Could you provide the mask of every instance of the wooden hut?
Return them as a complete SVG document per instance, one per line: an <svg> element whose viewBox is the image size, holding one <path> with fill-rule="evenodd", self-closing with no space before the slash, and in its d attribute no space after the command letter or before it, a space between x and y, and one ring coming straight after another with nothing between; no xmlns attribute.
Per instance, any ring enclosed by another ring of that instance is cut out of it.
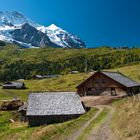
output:
<svg viewBox="0 0 140 140"><path fill-rule="evenodd" d="M80 72L78 71L70 71L69 74L78 74Z"/></svg>
<svg viewBox="0 0 140 140"><path fill-rule="evenodd" d="M140 89L140 83L137 82L122 74L123 73L116 72L112 72L102 71L100 72L96 72L90 77L84 81L79 85L77 87L77 92L80 96L93 95L113 95L111 96L119 95L121 96L126 95L130 95L139 93Z"/></svg>
<svg viewBox="0 0 140 140"><path fill-rule="evenodd" d="M57 92L54 93L52 92L48 93L31 93L29 94L27 110L26 116L27 114L29 126L35 126L47 124L59 122L62 122L79 116L80 115L85 113L85 110L80 100L80 99L79 95L73 92L61 92L63 93Z"/></svg>
<svg viewBox="0 0 140 140"><path fill-rule="evenodd" d="M52 78L59 77L59 75L34 75L32 78L36 80L47 79Z"/></svg>
<svg viewBox="0 0 140 140"><path fill-rule="evenodd" d="M5 82L3 86L2 84L3 89L25 89L25 83L23 82L18 81L16 82Z"/></svg>

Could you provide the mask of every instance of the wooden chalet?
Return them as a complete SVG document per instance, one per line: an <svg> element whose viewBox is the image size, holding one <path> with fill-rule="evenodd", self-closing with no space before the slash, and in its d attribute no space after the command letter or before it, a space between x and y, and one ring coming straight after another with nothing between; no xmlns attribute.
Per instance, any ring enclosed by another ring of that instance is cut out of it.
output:
<svg viewBox="0 0 140 140"><path fill-rule="evenodd" d="M47 124L59 122L63 122L63 121L67 120L80 116L80 115L85 113L85 110L80 100L80 99L79 95L73 92L61 92L63 93L57 92L53 93L54 92L45 93L30 93L29 96L28 100L27 111L26 116L27 114L29 126L35 126Z"/></svg>
<svg viewBox="0 0 140 140"><path fill-rule="evenodd" d="M116 72L112 72L102 71L100 72L96 72L90 77L84 81L79 85L75 88L77 88L77 92L80 96L93 95L97 96L98 95L110 95L114 96L119 95L121 96L126 95L130 95L139 93L140 89L140 83L137 82L122 74L123 73Z"/></svg>

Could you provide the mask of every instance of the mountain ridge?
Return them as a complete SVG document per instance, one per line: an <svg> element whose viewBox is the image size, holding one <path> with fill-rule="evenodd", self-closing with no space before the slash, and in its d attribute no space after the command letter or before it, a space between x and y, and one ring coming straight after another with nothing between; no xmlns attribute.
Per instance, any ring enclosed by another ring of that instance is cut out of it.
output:
<svg viewBox="0 0 140 140"><path fill-rule="evenodd" d="M86 46L85 44L79 37L68 32L59 27L58 27L54 24L49 25L51 26L46 27L42 25L40 25L31 20L27 18L22 14L16 11L10 12L8 11L4 12L0 11L0 40L8 42L17 44L25 48L29 48L36 47L36 48L40 47L44 47L48 46L62 48L85 48ZM23 26L28 24L30 26L28 26L29 28L25 30L24 30L24 34L17 34L17 36L16 37L15 32L19 31L20 33L23 32ZM40 38L41 38L43 33L44 37L44 38L48 38L48 41L43 42ZM33 28L36 29L36 33L35 31L34 34L30 32ZM33 39L35 37L33 36L38 36L37 42ZM25 35L28 36L29 33L29 38L26 38L26 41L25 39ZM38 34L39 33L41 34L39 37ZM38 42L39 41L40 39L40 42Z"/></svg>

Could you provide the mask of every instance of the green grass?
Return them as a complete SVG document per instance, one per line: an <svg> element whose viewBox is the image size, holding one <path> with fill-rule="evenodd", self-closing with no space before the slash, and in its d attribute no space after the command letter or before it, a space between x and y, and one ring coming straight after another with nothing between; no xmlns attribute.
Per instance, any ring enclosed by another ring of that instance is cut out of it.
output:
<svg viewBox="0 0 140 140"><path fill-rule="evenodd" d="M27 87L27 89L23 90L5 90L0 87L0 100L11 99L17 97L18 97L26 101L28 96L29 91L30 92L41 91L76 91L76 89L75 87L91 75L89 74L80 73L78 74L73 74L63 75L57 78L46 79L42 80L26 80L24 81ZM140 65L134 65L130 66L127 66L114 69L110 70L113 71L117 71L121 72L126 75L130 77L139 82L140 82Z"/></svg>
<svg viewBox="0 0 140 140"><path fill-rule="evenodd" d="M97 54L106 54L110 52L115 52L116 50L112 48L106 47L97 48L89 49L73 49L53 48L47 48L33 49L35 48L29 49L21 49L14 45L8 44L4 47L0 48L0 58L4 58L5 59L9 61L7 62L11 62L17 59L17 58L28 61L33 62L37 61L38 62L45 58L48 60L55 61L68 59L74 57L85 55L86 56L91 56L96 53Z"/></svg>
<svg viewBox="0 0 140 140"><path fill-rule="evenodd" d="M9 140L9 139L13 140L17 139L24 140L49 140L54 139L61 140L63 139L79 128L90 118L97 112L97 109L91 109L89 112L76 119L67 122L56 124L43 126L37 127L35 127L29 128L26 123L22 123L18 121L12 124L9 120L10 119L13 117L15 112L0 112L0 139L3 140Z"/></svg>
<svg viewBox="0 0 140 140"><path fill-rule="evenodd" d="M135 80L139 82L140 82L140 65L139 64L135 64L135 65L126 66L122 67L109 70L110 71L116 71L117 72L118 71L122 73Z"/></svg>
<svg viewBox="0 0 140 140"><path fill-rule="evenodd" d="M26 131L28 129L28 135L30 135L30 133L32 129L33 128L29 128L26 126L28 125L23 123L17 122L12 124L11 122L10 124L10 120L11 118L15 118L16 111L15 113L15 111L9 112L5 111L1 111L0 114L0 139L3 140L14 139L12 140L17 139L17 136L16 136L18 133L18 139L20 138L22 139L26 134L27 136ZM24 135L21 135L21 131L23 133L24 131ZM15 134L14 135L14 136L11 135Z"/></svg>
<svg viewBox="0 0 140 140"><path fill-rule="evenodd" d="M96 109L92 109L87 113L78 118L68 122L66 122L57 126L56 127L55 131L53 132L55 135L50 134L50 133L40 138L42 140L50 139L54 140L55 139L59 140L63 140L67 137L71 135L72 133L76 131L85 123L92 117L93 117L98 110L99 109L94 108Z"/></svg>
<svg viewBox="0 0 140 140"><path fill-rule="evenodd" d="M28 140L28 139L32 140L36 137L36 140L45 139L51 139L55 137L59 137L59 139L69 134L78 127L81 126L81 121L82 123L88 120L94 113L93 114L89 112L86 114L84 119L84 115L79 118L79 122L77 119L72 121L60 124L57 124L32 128L28 128L27 124L25 123L18 122L18 121L12 124L9 121L9 119L14 117L14 114L11 112L0 112L0 139L7 140L24 139ZM26 85L28 89L22 90L5 90L1 88L0 89L0 100L4 100L11 99L15 97L19 97L25 101L27 101L28 95L29 92L40 91L76 91L75 87L79 84L85 79L91 75L88 74L80 73L78 74L70 74L61 76L57 78L48 79L40 80L25 80ZM114 131L116 135L120 135L123 139L127 137L125 135L134 137L138 136L140 128L139 129L140 124L139 123L140 110L139 101L135 100L136 104L132 102L132 100L127 98L115 103L114 103L117 109L115 116L116 116L113 121L113 131ZM140 65L134 65L130 66L127 66L119 68L113 69L113 71L119 71L133 78L137 81L140 81L139 74L140 76ZM91 129L98 124L99 124L103 115L101 115L95 123L94 121L92 127L91 124L87 130L86 130L85 134L88 134ZM120 130L119 132L116 130ZM84 137L86 136L82 136L80 137ZM124 128L127 127L127 129ZM129 110L128 112L126 111ZM130 114L128 113L131 112ZM123 117L123 122L122 120Z"/></svg>
<svg viewBox="0 0 140 140"><path fill-rule="evenodd" d="M109 111L108 109L104 109L95 120L93 120L90 124L81 134L78 138L77 140L85 140L90 133L93 129L94 128L103 122Z"/></svg>
<svg viewBox="0 0 140 140"><path fill-rule="evenodd" d="M113 117L112 123L111 125L112 129L117 137L121 140L138 140L140 136L140 97L139 99L136 95L135 97L129 97L121 100L114 103L113 102L113 106L117 109L116 110Z"/></svg>
<svg viewBox="0 0 140 140"><path fill-rule="evenodd" d="M15 98L20 98L26 101L27 100L28 94L29 92L42 91L76 91L76 89L75 87L88 77L90 76L87 74L81 73L79 74L70 74L61 76L57 78L46 79L40 80L26 80L24 81L26 85L27 89L21 90L14 90L6 89L2 89L2 87L0 87L0 100L3 100Z"/></svg>
<svg viewBox="0 0 140 140"><path fill-rule="evenodd" d="M87 62L87 70L89 71L93 69L95 70L115 68L115 67L128 65L129 64L139 64L140 60L140 56L139 55L140 49L116 49L109 47L104 47L88 49L73 49L53 48L25 49L21 49L16 46L9 44L8 44L4 47L0 47L0 81L8 81L18 79L31 79L32 76L38 74L44 75L53 74L66 74L70 71L74 70L78 70L80 72L84 72L85 70L85 62Z"/></svg>

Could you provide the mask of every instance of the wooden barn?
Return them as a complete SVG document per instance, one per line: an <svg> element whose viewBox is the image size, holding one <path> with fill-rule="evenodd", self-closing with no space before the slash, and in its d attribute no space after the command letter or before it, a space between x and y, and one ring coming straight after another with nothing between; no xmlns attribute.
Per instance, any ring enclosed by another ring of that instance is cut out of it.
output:
<svg viewBox="0 0 140 140"><path fill-rule="evenodd" d="M77 87L77 92L80 96L95 95L93 96L103 95L107 95L116 96L116 95L120 96L127 95L131 95L139 93L140 89L140 83L137 82L118 72L112 72L102 71L100 72L96 72L90 77L84 81L79 85Z"/></svg>
<svg viewBox="0 0 140 140"><path fill-rule="evenodd" d="M77 117L85 113L85 110L80 100L80 99L79 95L73 92L61 92L63 93L57 92L54 93L52 92L48 93L31 93L29 94L27 110L26 116L27 114L29 126L35 126L47 124L61 122Z"/></svg>

